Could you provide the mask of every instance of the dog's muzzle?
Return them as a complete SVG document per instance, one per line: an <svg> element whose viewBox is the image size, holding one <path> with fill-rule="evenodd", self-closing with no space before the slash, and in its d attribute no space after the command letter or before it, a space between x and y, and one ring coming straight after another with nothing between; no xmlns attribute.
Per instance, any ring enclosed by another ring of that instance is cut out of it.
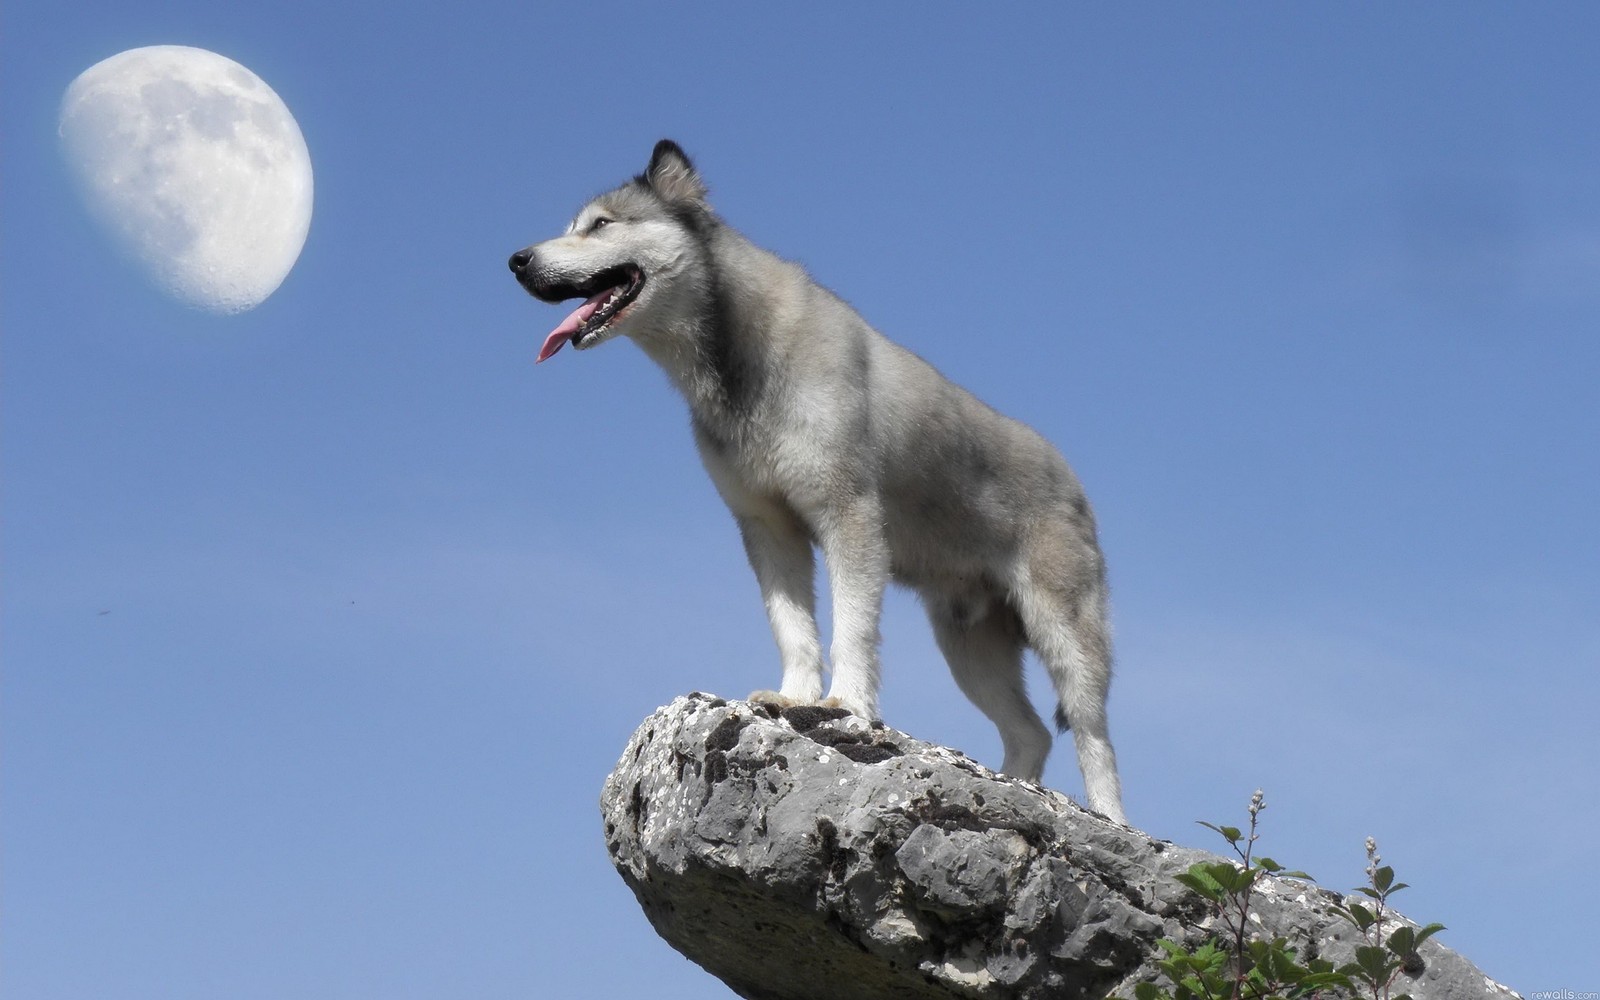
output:
<svg viewBox="0 0 1600 1000"><path fill-rule="evenodd" d="M645 283L643 271L635 264L617 265L579 280L566 276L554 277L541 268L533 246L513 253L508 264L520 284L533 296L548 303L557 303L574 298L584 298L584 303L566 317L547 337L538 357L541 362L554 355L565 344L570 342L578 349L589 347L601 341L610 332L612 321L637 299Z"/></svg>
<svg viewBox="0 0 1600 1000"><path fill-rule="evenodd" d="M540 294L536 277L536 255L532 246L522 249L512 254L509 260L510 269L520 284L532 294L542 299L546 297ZM558 299L548 299L545 301L561 301Z"/></svg>

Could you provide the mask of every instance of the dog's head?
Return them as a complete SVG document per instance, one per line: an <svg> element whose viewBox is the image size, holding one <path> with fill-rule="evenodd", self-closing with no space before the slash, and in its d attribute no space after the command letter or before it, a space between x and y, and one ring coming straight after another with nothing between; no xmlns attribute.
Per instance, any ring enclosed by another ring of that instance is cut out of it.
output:
<svg viewBox="0 0 1600 1000"><path fill-rule="evenodd" d="M664 139L656 144L648 168L628 183L591 201L578 213L562 236L526 247L510 256L510 267L523 287L540 300L553 303L579 298L585 300L548 335L537 359L543 362L570 341L579 351L593 347L619 333L645 333L651 323L666 322L675 298L675 279L684 273L687 263L703 250L704 234L712 219L704 185L688 157L675 142Z"/></svg>

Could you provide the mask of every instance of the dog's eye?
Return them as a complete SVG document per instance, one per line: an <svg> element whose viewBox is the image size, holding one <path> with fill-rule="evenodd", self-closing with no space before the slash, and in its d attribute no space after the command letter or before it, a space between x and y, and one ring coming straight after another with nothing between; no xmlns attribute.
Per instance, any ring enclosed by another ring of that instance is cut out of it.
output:
<svg viewBox="0 0 1600 1000"><path fill-rule="evenodd" d="M589 232L593 233L597 232L606 225L610 224L613 220L603 217L598 217L592 221Z"/></svg>

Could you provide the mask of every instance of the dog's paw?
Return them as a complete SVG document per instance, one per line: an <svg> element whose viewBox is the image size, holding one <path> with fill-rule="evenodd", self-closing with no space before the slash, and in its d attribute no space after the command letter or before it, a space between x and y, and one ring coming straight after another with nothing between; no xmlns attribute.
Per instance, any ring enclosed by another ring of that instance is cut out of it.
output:
<svg viewBox="0 0 1600 1000"><path fill-rule="evenodd" d="M869 722L878 723L881 719L874 705L853 703L845 698L838 696L829 696L815 703L819 707L827 709L840 710L847 712L851 715Z"/></svg>
<svg viewBox="0 0 1600 1000"><path fill-rule="evenodd" d="M758 690L750 694L746 700L752 703L772 706L781 710L794 707L804 703L784 695L778 692L769 690Z"/></svg>

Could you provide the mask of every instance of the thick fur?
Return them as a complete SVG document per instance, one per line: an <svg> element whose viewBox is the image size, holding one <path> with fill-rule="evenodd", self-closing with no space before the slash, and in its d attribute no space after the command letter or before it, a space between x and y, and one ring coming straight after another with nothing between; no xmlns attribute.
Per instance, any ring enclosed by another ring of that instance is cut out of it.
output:
<svg viewBox="0 0 1600 1000"><path fill-rule="evenodd" d="M782 661L781 689L751 696L786 703L830 702L866 718L878 717L880 611L891 578L917 591L959 687L1000 728L1006 773L1038 781L1052 737L1024 693L1024 649L1035 649L1055 686L1058 724L1072 727L1090 808L1123 823L1120 786L1105 712L1111 669L1105 572L1090 508L1078 480L1058 452L1035 431L993 410L877 331L801 268L751 243L712 212L700 176L678 145L663 139L644 174L585 205L563 235L514 254L510 266L530 293L550 301L590 294L595 277L625 266L643 274L643 289L602 327L572 341L582 350L624 333L658 363L688 402L700 457L737 523L760 588ZM834 617L830 686L824 700L825 662L814 611L814 552L819 549L831 580Z"/></svg>

